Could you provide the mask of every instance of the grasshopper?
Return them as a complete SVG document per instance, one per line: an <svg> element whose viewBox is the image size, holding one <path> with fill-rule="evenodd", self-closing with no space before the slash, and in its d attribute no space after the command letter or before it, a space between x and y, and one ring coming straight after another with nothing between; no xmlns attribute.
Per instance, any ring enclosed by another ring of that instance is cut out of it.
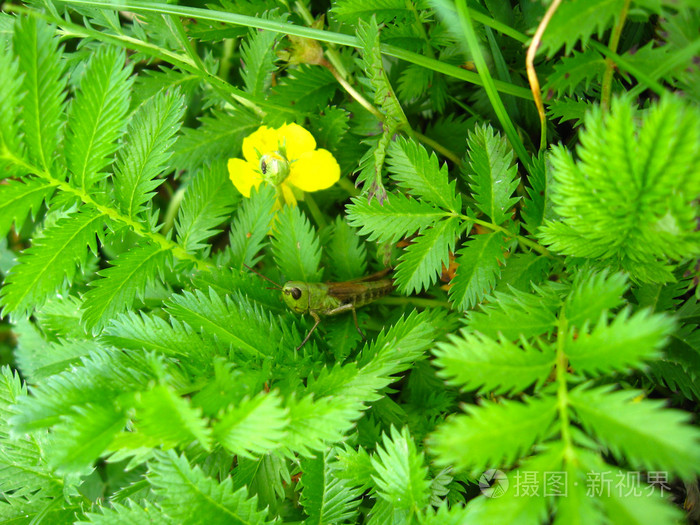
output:
<svg viewBox="0 0 700 525"><path fill-rule="evenodd" d="M286 305L294 312L302 315L308 313L314 318L314 324L297 349L298 350L304 346L319 325L322 316L331 316L340 314L348 311L352 313L356 328L364 340L365 336L358 324L356 309L369 303L391 292L393 288L393 279L385 277L392 269L386 269L372 275L358 279L342 282L331 282L321 283L297 281L289 281L281 286L249 267L247 267L261 277L271 282L282 291L282 297Z"/></svg>

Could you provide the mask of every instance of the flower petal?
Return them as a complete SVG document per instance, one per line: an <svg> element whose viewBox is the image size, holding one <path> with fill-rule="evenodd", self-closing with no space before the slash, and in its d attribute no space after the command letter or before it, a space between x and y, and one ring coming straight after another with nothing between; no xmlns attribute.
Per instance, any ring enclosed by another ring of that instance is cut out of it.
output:
<svg viewBox="0 0 700 525"><path fill-rule="evenodd" d="M241 194L246 197L250 197L251 188L254 187L257 189L262 181L262 178L259 172L255 171L252 164L241 159L236 158L228 159L228 170L230 179Z"/></svg>
<svg viewBox="0 0 700 525"><path fill-rule="evenodd" d="M340 168L336 160L330 152L324 149L319 149L304 154L290 165L290 174L285 182L289 183L306 192L312 192L328 188L340 179Z"/></svg>
<svg viewBox="0 0 700 525"><path fill-rule="evenodd" d="M312 152L316 147L316 142L311 133L301 126L295 123L283 125L278 131L280 142L286 144L287 159L292 160L298 159L299 157L308 152Z"/></svg>
<svg viewBox="0 0 700 525"><path fill-rule="evenodd" d="M242 152L244 157L247 161L256 165L260 162L258 152L262 155L276 151L278 148L278 142L280 138L279 130L271 129L266 126L262 126L244 139L242 145Z"/></svg>

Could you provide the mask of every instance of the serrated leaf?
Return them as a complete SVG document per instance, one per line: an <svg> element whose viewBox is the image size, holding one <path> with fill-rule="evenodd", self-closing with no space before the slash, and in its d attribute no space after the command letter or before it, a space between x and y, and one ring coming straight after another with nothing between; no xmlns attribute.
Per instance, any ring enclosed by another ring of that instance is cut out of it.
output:
<svg viewBox="0 0 700 525"><path fill-rule="evenodd" d="M368 241L390 242L422 231L445 217L445 212L426 202L410 198L403 193L389 194L383 203L376 200L369 201L363 197L352 198L352 204L347 206L348 223L353 227L360 228L359 235L369 235Z"/></svg>
<svg viewBox="0 0 700 525"><path fill-rule="evenodd" d="M433 153L429 156L424 147L411 140L400 139L390 145L388 153L388 168L392 178L397 184L417 197L421 197L429 202L446 210L459 213L461 209L461 200L455 189L455 181L449 182L447 165L443 164L440 168L437 157Z"/></svg>
<svg viewBox="0 0 700 525"><path fill-rule="evenodd" d="M306 282L317 282L321 280L322 271L319 267L321 256L321 248L319 239L314 229L306 217L298 207L284 207L277 215L277 219L274 226L271 246L273 256L277 265L287 280L294 280Z"/></svg>
<svg viewBox="0 0 700 525"><path fill-rule="evenodd" d="M610 373L614 371L623 371L632 367L637 368L642 367L645 360L651 360L660 355L660 351L673 329L674 324L671 318L644 310L631 315L629 310L622 310L609 325L603 318L589 333L581 331L575 339L567 342L565 351L572 367L575 371L591 374Z"/></svg>
<svg viewBox="0 0 700 525"><path fill-rule="evenodd" d="M464 173L469 182L477 207L496 224L502 224L508 217L510 209L520 200L512 196L518 185L517 166L513 164L514 155L505 138L494 132L490 125L477 127L473 132L469 132L468 141L469 168L464 168Z"/></svg>
<svg viewBox="0 0 700 525"><path fill-rule="evenodd" d="M530 399L525 403L510 401L503 401L499 404L492 402L485 402L480 406L468 405L464 407L467 415L456 416L439 426L429 439L429 445L439 464L444 465L453 464L457 470L470 469L482 471L495 465L509 465L524 454L548 432L557 414L556 397L546 397L539 399Z"/></svg>
<svg viewBox="0 0 700 525"><path fill-rule="evenodd" d="M533 158L531 163L532 167L528 179L529 186L525 188L529 197L524 198L521 214L527 229L531 234L535 235L546 218L551 218L552 213L551 209L552 205L550 193L552 185L551 180L551 170L547 169L545 157L543 154Z"/></svg>
<svg viewBox="0 0 700 525"><path fill-rule="evenodd" d="M244 297L235 294L235 301L231 296L221 297L210 288L208 295L197 289L194 293L185 291L181 294L173 296L168 300L166 309L173 317L185 322L200 332L203 338L216 340L235 349L242 350L247 357L261 357L272 354L278 349L270 347L269 340L284 341L278 320L267 313Z"/></svg>
<svg viewBox="0 0 700 525"><path fill-rule="evenodd" d="M372 456L371 462L376 474L372 476L378 495L392 506L394 514L398 511L407 511L409 515L427 505L430 495L430 483L428 479L428 470L424 462L423 454L417 451L415 443L405 426L400 433L393 425L389 435L383 434L382 445L377 448L376 454Z"/></svg>
<svg viewBox="0 0 700 525"><path fill-rule="evenodd" d="M252 398L245 398L234 406L230 407L219 416L219 420L213 427L214 438L230 453L245 457L264 454L278 448L283 444L289 420L287 416L288 412L282 405L282 399L276 392L264 393Z"/></svg>
<svg viewBox="0 0 700 525"><path fill-rule="evenodd" d="M28 215L34 217L40 206L54 192L54 187L42 179L36 178L30 178L23 181L9 179L0 184L0 238L5 237L13 224L16 230L21 230L23 224Z"/></svg>
<svg viewBox="0 0 700 525"><path fill-rule="evenodd" d="M272 31L260 30L252 28L249 32L247 37L241 45L240 51L243 65L241 73L244 83L246 91L254 96L262 96L270 85L270 80L272 72L276 69L274 62L277 58L275 52L275 42L278 37L278 33Z"/></svg>
<svg viewBox="0 0 700 525"><path fill-rule="evenodd" d="M330 271L334 280L341 281L349 280L364 276L366 269L366 249L364 244L358 236L357 232L351 227L340 217L338 217L332 227L331 239L327 246L327 252L330 263Z"/></svg>
<svg viewBox="0 0 700 525"><path fill-rule="evenodd" d="M316 524L336 523L355 520L357 513L357 508L360 503L361 490L350 486L345 480L335 476L335 465L333 461L333 448L323 454L318 454L316 458L304 459L301 462L302 475L300 479L301 491L300 502L309 518L304 522L309 525Z"/></svg>
<svg viewBox="0 0 700 525"><path fill-rule="evenodd" d="M334 0L331 12L335 18L342 22L355 25L359 19L368 21L374 16L376 16L378 24L395 20L402 21L408 18L413 18L413 12L409 9L404 1L400 0Z"/></svg>
<svg viewBox="0 0 700 525"><path fill-rule="evenodd" d="M65 279L69 284L73 279L77 270L76 265L85 265L88 245L93 253L97 253L96 237L104 230L107 219L103 214L88 208L61 218L53 225L46 229L40 237L35 238L33 245L25 250L19 260L7 275L0 295L5 315L12 312L22 315L43 304L49 296L63 286Z"/></svg>
<svg viewBox="0 0 700 525"><path fill-rule="evenodd" d="M80 83L80 88L71 103L68 119L65 146L66 163L72 174L70 178L71 183L86 192L98 181L107 176L101 171L112 162L112 156L118 149L117 141L125 125L131 85L131 66L125 66L125 52L115 47L103 46L91 57Z"/></svg>
<svg viewBox="0 0 700 525"><path fill-rule="evenodd" d="M382 133L377 139L368 139L362 142L371 145L361 158L359 164L359 172L356 179L356 187L363 183L363 193L367 194L367 199L371 201L376 198L381 205L384 201L387 195L383 180L382 173L385 161L387 148L398 128L395 122L390 122L383 126Z"/></svg>
<svg viewBox="0 0 700 525"><path fill-rule="evenodd" d="M612 391L613 385L591 388L579 387L570 393L569 398L578 418L587 430L591 432L618 458L623 458L642 469L654 471L661 470L671 472L685 478L697 474L700 463L700 431L688 424L689 416L683 412L664 407L664 402L659 400L642 400L634 399L641 393L633 390Z"/></svg>
<svg viewBox="0 0 700 525"><path fill-rule="evenodd" d="M176 224L178 243L187 251L191 253L203 250L206 257L210 248L204 241L220 232L217 228L229 215L235 202L236 193L228 177L225 166L221 163L215 163L210 166L202 168L193 178L188 186L178 213Z"/></svg>
<svg viewBox="0 0 700 525"><path fill-rule="evenodd" d="M494 287L501 272L501 265L505 263L505 244L503 236L498 231L487 234L474 235L457 253L457 257L455 261L458 266L449 291L450 299L457 309L466 310L478 304Z"/></svg>
<svg viewBox="0 0 700 525"><path fill-rule="evenodd" d="M231 267L243 271L244 265L253 266L259 261L257 254L265 246L265 242L273 216L273 208L277 199L274 187L270 185L261 185L258 190L253 189L249 199L245 199L238 208L236 216L232 223L229 237L231 249Z"/></svg>
<svg viewBox="0 0 700 525"><path fill-rule="evenodd" d="M438 223L418 237L409 245L401 256L395 274L396 287L403 293L410 294L428 288L436 281L443 264L448 263L449 253L453 251L461 226L458 220L452 217Z"/></svg>
<svg viewBox="0 0 700 525"><path fill-rule="evenodd" d="M50 173L59 139L59 131L64 121L65 88L66 84L65 66L55 33L55 29L51 27L45 22L33 17L20 17L15 21L13 47L19 58L19 70L24 74L22 88L26 93L22 100L22 126L30 160Z"/></svg>
<svg viewBox="0 0 700 525"><path fill-rule="evenodd" d="M94 280L90 283L92 287L84 296L82 320L86 329L98 331L108 324L116 315L124 311L132 305L137 296L143 296L147 286L154 281L164 268L172 263L171 252L156 244L144 244L122 254L112 261L112 266L97 273L103 278Z"/></svg>
<svg viewBox="0 0 700 525"><path fill-rule="evenodd" d="M4 94L0 100L0 168L12 165L3 158L9 153L18 158L22 158L24 153L24 146L20 132L20 116L22 95L21 90L23 80L19 73L19 62L11 53L8 45L0 47L0 69L3 73L0 77L0 93ZM0 179L12 173L8 169L7 173L5 170L0 171ZM0 217L4 216L0 212Z"/></svg>
<svg viewBox="0 0 700 525"><path fill-rule="evenodd" d="M606 271L591 274L587 271L581 271L576 275L571 291L565 301L563 312L569 322L576 326L582 327L585 323L598 321L604 312L615 309L623 303L623 295L629 287L626 276L621 273L610 274Z"/></svg>
<svg viewBox="0 0 700 525"><path fill-rule="evenodd" d="M548 76L547 81L543 89L544 92L554 91L560 95L564 94L572 96L581 83L583 92L587 92L592 81L600 81L606 68L606 63L604 57L598 52L591 47L582 52L574 51L573 55L569 57L562 57L554 66L554 71Z"/></svg>
<svg viewBox="0 0 700 525"><path fill-rule="evenodd" d="M539 51L546 52L547 58L551 58L561 47L565 45L565 55L569 53L579 39L584 47L595 33L599 38L604 31L612 27L620 15L624 0L572 0L561 5L555 12L544 36Z"/></svg>
<svg viewBox="0 0 700 525"><path fill-rule="evenodd" d="M505 340L497 341L481 334L473 334L463 329L458 337L452 334L448 338L449 343L440 343L434 353L437 357L436 364L443 369L439 374L452 384L460 386L465 389L478 389L482 392L492 392L497 395L510 391L521 392L534 383L544 383L555 365L555 356L552 352L539 350L526 342L520 346Z"/></svg>
<svg viewBox="0 0 700 525"><path fill-rule="evenodd" d="M240 152L243 139L260 127L260 118L247 111L239 108L235 108L229 112L213 110L211 115L203 116L199 118L200 125L196 128L182 128L182 133L175 144L174 151L170 164L178 169L193 171L208 163L237 156Z"/></svg>
<svg viewBox="0 0 700 525"><path fill-rule="evenodd" d="M150 103L140 107L133 115L127 131L128 143L121 149L114 175L116 197L121 209L129 217L136 220L145 209L145 204L153 197L154 191L163 181L156 179L166 167L184 111L184 101L178 91L157 94Z"/></svg>
<svg viewBox="0 0 700 525"><path fill-rule="evenodd" d="M173 521L181 523L206 523L210 525L267 525L267 510L257 511L257 498L248 498L247 490L243 488L233 492L230 478L226 478L222 483L206 476L198 466L192 467L184 456L178 456L172 451L166 452L156 452L156 460L149 462L148 479L153 486L153 490L159 498L159 505ZM182 501L187 501L187 505L183 505Z"/></svg>
<svg viewBox="0 0 700 525"><path fill-rule="evenodd" d="M151 505L143 509L129 501L131 505L128 507L112 501L109 507L99 506L100 514L89 512L85 513L85 517L90 521L76 521L74 525L111 525L115 523L122 525L168 525L170 522L166 515L161 512L156 506Z"/></svg>
<svg viewBox="0 0 700 525"><path fill-rule="evenodd" d="M282 78L274 89L274 96L273 101L285 106L293 106L295 110L306 113L316 113L318 109L326 109L329 102L336 92L337 82L333 76L327 68L305 64L301 64L298 69L290 70L286 76ZM318 137L318 131L314 128L314 135Z"/></svg>

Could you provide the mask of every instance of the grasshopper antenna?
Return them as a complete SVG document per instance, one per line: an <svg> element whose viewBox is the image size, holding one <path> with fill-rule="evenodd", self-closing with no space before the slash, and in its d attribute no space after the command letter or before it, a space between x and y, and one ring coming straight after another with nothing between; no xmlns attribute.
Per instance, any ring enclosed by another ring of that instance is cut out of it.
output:
<svg viewBox="0 0 700 525"><path fill-rule="evenodd" d="M256 274L261 278L271 283L275 286L275 289L278 289L282 290L283 288L282 286L275 282L271 279L263 275L254 269L243 263L243 264L247 269Z"/></svg>

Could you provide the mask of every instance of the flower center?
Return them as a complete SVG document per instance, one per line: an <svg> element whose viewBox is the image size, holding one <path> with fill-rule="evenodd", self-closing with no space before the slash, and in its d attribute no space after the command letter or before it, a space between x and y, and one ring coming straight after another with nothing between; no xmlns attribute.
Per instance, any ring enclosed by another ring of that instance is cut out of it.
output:
<svg viewBox="0 0 700 525"><path fill-rule="evenodd" d="M289 163L285 157L277 151L260 156L260 170L264 180L274 185L278 185L286 179L289 174Z"/></svg>

